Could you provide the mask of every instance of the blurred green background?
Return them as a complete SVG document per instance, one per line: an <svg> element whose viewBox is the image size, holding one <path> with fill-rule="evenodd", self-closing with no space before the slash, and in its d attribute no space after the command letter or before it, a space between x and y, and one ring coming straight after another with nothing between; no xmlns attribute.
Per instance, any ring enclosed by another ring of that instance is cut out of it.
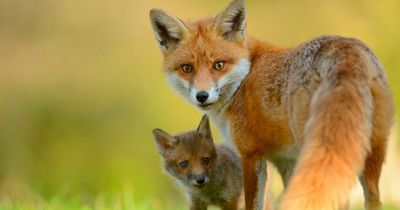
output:
<svg viewBox="0 0 400 210"><path fill-rule="evenodd" d="M161 161L153 143L151 130L157 126L173 133L195 128L200 118L200 113L169 89L161 69L162 58L150 27L148 13L151 8L158 7L171 12L182 19L195 19L216 14L227 5L230 1L146 0L34 0L0 0L0 204L5 208L20 202L57 202L58 197L72 197L90 208L100 201L106 203L110 200L122 200L137 206L143 205L150 209L171 209L185 204L170 178L162 173ZM248 33L260 39L283 46L294 46L320 35L331 34L356 37L366 42L374 50L385 66L394 95L396 107L400 109L400 0L375 1L371 0L304 1L274 0L247 0ZM400 194L394 194L392 199L400 198ZM391 140L398 142L398 137ZM393 146L400 147L397 142Z"/></svg>

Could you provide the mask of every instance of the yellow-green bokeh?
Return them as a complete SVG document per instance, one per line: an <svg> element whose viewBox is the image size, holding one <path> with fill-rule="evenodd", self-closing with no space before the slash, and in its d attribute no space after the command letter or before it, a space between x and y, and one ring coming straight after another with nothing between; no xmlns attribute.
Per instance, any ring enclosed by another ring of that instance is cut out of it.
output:
<svg viewBox="0 0 400 210"><path fill-rule="evenodd" d="M156 7L165 9L184 19L195 19L216 14L230 1L194 0L88 0L84 1L70 0L37 0L33 1L13 0L1 0L0 5L0 196L18 195L22 192L33 192L47 197L64 190L95 195L100 193L120 191L128 187L137 201L151 200L162 203L181 198L172 187L172 182L161 170L161 162L154 145L151 130L158 126L173 133L195 128L200 118L199 112L170 90L161 71L161 56L150 27L148 13L150 9ZM318 36L329 34L357 37L367 43L374 50L385 66L398 108L400 103L400 0L374 1L370 0L306 1L247 0L248 33L262 40L284 46L294 46Z"/></svg>

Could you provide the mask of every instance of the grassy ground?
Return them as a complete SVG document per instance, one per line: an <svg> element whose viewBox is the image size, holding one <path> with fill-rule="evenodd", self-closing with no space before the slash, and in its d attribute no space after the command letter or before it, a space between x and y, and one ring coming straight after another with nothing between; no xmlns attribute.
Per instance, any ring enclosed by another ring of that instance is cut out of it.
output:
<svg viewBox="0 0 400 210"><path fill-rule="evenodd" d="M43 202L17 202L5 204L0 204L0 210L172 210L181 210L188 209L183 205L178 204L171 206L158 206L158 208L154 208L154 204L150 202L134 203L127 203L119 201L106 201L98 203L95 203L95 205L86 204L74 199L68 200L61 198L54 198L50 200ZM388 204L384 206L383 210L399 210L399 207L392 204ZM351 209L354 210L361 210L364 209L360 206L357 206ZM211 209L216 209L215 207Z"/></svg>
<svg viewBox="0 0 400 210"><path fill-rule="evenodd" d="M186 202L182 199L181 201L168 203L160 202L160 199L155 198L147 201L137 202L133 199L134 195L131 191L125 191L121 193L102 195L91 197L87 195L75 196L61 194L48 199L44 199L38 196L21 198L17 201L8 200L3 198L0 202L0 210L183 210L188 208ZM390 203L384 205L383 210L399 210L400 206ZM352 205L352 210L360 210L364 209L361 205ZM214 210L217 208L212 208L210 209Z"/></svg>
<svg viewBox="0 0 400 210"><path fill-rule="evenodd" d="M151 210L174 209L181 210L185 209L184 204L166 205L161 205L159 202L150 200L149 201L137 202L133 201L132 197L126 196L112 195L107 196L100 196L95 199L91 201L85 201L81 199L77 198L54 197L48 200L23 201L11 202L6 202L0 203L0 210Z"/></svg>
<svg viewBox="0 0 400 210"><path fill-rule="evenodd" d="M8 204L0 204L0 210L181 210L188 209L183 205L178 204L171 206L165 206L156 208L152 207L155 205L150 202L134 203L126 203L118 201L113 202L107 201L109 202L97 203L94 205L86 204L74 199L70 200L66 200L62 198L54 198L50 200L45 202L16 202ZM392 204L388 204L384 206L383 210L399 210L399 207ZM357 206L351 209L354 210L361 210L364 209L360 206ZM211 208L214 210L215 208Z"/></svg>
<svg viewBox="0 0 400 210"><path fill-rule="evenodd" d="M15 180L10 180L6 183L15 183L8 187L8 190L4 190L4 183L0 189L0 210L182 210L187 209L187 203L183 196L179 194L179 191L171 180L167 182L169 187L166 192L159 194L153 194L145 198L140 197L136 188L132 188L130 184L126 184L122 186L120 191L115 193L99 193L95 196L91 193L83 193L82 190L74 191L69 185L65 185L57 190L57 193L47 196L43 196ZM393 132L389 144L388 157L386 161L382 176L381 185L381 193L382 199L385 204L383 210L400 210L400 204L398 198L399 192L396 187L398 184L398 177L400 173L398 166L400 158L398 150L396 146L397 132ZM353 190L350 200L352 201L351 210L363 210L362 202L364 198L360 185L358 183ZM276 199L282 193L283 187L279 179L279 175L274 168L271 176L273 181L271 189ZM169 178L165 173L163 177ZM209 208L214 210L217 208Z"/></svg>

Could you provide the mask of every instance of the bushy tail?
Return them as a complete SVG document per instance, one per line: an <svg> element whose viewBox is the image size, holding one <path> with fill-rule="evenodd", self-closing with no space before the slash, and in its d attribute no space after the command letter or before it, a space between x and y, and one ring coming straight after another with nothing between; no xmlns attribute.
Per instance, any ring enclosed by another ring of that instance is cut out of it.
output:
<svg viewBox="0 0 400 210"><path fill-rule="evenodd" d="M363 168L365 159L370 147L369 139L371 134L372 126L373 99L368 86L365 65L342 63L342 65L335 65L325 81L321 85L314 95L310 106L310 117L305 129L305 135L303 147L298 161L286 192L282 198L281 210L334 210L346 208L348 198L353 185L357 180L358 176Z"/></svg>

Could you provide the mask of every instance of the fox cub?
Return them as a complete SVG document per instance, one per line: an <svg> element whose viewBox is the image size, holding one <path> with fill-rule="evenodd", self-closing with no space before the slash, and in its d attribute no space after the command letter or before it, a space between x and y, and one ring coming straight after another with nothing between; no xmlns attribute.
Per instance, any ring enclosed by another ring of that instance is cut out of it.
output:
<svg viewBox="0 0 400 210"><path fill-rule="evenodd" d="M208 116L204 115L197 129L197 130L186 132L179 135L173 136L160 129L154 129L153 131L155 142L164 161L165 170L181 185L190 200L190 209L207 209L207 205L213 205L221 207L222 209L233 210L240 209L240 205L244 203L242 199L243 191L242 168L240 159L233 149L225 145L215 145L211 133Z"/></svg>

